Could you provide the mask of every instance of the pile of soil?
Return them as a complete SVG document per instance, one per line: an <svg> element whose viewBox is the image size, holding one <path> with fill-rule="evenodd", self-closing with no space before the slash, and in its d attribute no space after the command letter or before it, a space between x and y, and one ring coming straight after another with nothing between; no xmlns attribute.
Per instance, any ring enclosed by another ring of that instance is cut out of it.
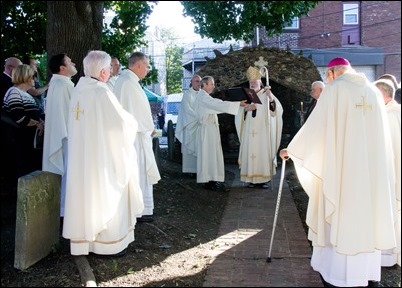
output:
<svg viewBox="0 0 402 288"><path fill-rule="evenodd" d="M92 269L99 287L127 287L131 286L158 287L201 287L203 283L211 259L208 252L215 248L214 243L230 193L218 193L214 191L205 190L202 186L197 184L194 176L181 174L181 164L177 162L168 160L167 149L160 149L161 180L154 187L154 198L155 206L153 223L137 223L135 230L135 241L129 245L127 254L122 257L102 257L91 254L87 258ZM59 246L48 256L23 272L13 268L14 251L15 211L10 201L2 201L1 252L1 287L81 287L81 279L73 257L69 254L69 242L61 237ZM290 164L286 176L302 220L304 219L308 200L295 175ZM400 267L383 268L381 287L400 287L401 280ZM236 175L225 175L229 179Z"/></svg>

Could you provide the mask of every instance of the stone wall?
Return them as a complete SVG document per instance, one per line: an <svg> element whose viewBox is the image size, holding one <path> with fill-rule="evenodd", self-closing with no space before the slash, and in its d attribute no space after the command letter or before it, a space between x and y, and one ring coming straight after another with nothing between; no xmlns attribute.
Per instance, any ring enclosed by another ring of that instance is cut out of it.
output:
<svg viewBox="0 0 402 288"><path fill-rule="evenodd" d="M320 74L312 60L301 55L294 54L289 51L276 48L268 48L261 46L252 48L248 47L235 51L231 50L226 54L222 54L218 51L214 51L217 56L213 59L207 59L206 63L197 73L202 76L210 75L214 77L216 89L211 96L226 100L225 90L231 87L240 86L249 86L245 73L249 66L255 66L255 62L261 58L268 63L267 67L269 72L269 83L272 88L273 94L278 98L282 105L284 110L283 121L284 121L283 134L283 147L291 139L300 127L299 111L303 100L304 111L311 100L310 94L311 83L317 80L321 80ZM234 127L234 116L225 114L220 114L219 119L221 131L222 144L224 152L233 151L236 147L237 138ZM263 81L265 85L265 77Z"/></svg>
<svg viewBox="0 0 402 288"><path fill-rule="evenodd" d="M260 46L255 48L248 47L234 51L232 50L226 54L222 54L218 51L215 51L216 57L213 59L207 59L206 64L197 72L202 76L209 75L215 77L216 92L230 88L230 87L239 86L247 81L245 73L249 66L256 66L253 64L261 58L268 63L267 67L269 71L270 82L274 82L288 89L293 90L299 94L309 95L311 82L321 79L320 75L312 60L300 55L295 55L289 51L276 48L268 48Z"/></svg>

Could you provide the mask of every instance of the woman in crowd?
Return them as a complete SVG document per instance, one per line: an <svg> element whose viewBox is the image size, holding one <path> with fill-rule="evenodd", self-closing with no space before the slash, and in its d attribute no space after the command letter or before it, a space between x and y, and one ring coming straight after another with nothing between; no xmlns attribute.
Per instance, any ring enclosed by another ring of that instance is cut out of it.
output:
<svg viewBox="0 0 402 288"><path fill-rule="evenodd" d="M7 127L6 141L7 141L6 151L2 152L10 155L9 160L8 167L15 170L14 182L20 177L36 170L41 170L42 156L42 150L34 148L34 140L36 134L43 136L44 123L41 117L41 112L34 99L27 91L34 86L34 77L35 71L28 65L24 64L15 68L12 73L12 81L15 85L9 89L4 96L4 102L2 112L10 118L10 123Z"/></svg>

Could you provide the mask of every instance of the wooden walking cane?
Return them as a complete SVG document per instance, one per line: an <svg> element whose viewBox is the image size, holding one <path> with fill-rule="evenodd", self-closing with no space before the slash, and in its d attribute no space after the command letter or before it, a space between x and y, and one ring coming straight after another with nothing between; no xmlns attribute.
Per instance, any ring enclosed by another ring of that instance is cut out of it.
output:
<svg viewBox="0 0 402 288"><path fill-rule="evenodd" d="M280 183L278 193L276 206L272 232L271 237L269 251L267 261L269 264L271 261L271 253L274 236L279 208L281 197L282 190L284 178L285 171L286 161L288 158L286 158L282 160L282 167L281 172Z"/></svg>

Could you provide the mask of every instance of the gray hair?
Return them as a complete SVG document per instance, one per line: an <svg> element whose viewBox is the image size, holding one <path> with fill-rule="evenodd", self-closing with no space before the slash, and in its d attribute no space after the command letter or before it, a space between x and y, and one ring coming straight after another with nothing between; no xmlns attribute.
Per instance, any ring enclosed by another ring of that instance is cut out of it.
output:
<svg viewBox="0 0 402 288"><path fill-rule="evenodd" d="M97 78L100 74L102 69L110 69L111 61L111 56L107 53L103 51L99 50L94 50L89 52L83 61L84 72L85 76L89 76Z"/></svg>
<svg viewBox="0 0 402 288"><path fill-rule="evenodd" d="M201 80L201 88L203 88L205 84L208 84L209 82L214 80L215 79L211 76L204 76Z"/></svg>
<svg viewBox="0 0 402 288"><path fill-rule="evenodd" d="M199 74L194 74L191 79L190 82L189 86L191 89L192 85L192 82L197 78L203 79L202 78Z"/></svg>
<svg viewBox="0 0 402 288"><path fill-rule="evenodd" d="M395 89L399 88L400 84L399 86L395 76L391 74L384 74L382 75L378 78L378 80L383 79L387 79L391 81L394 86Z"/></svg>
<svg viewBox="0 0 402 288"><path fill-rule="evenodd" d="M393 99L394 99L395 95L395 90L394 85L392 81L388 79L383 78L378 80L373 83L378 89L382 91L389 97Z"/></svg>
<svg viewBox="0 0 402 288"><path fill-rule="evenodd" d="M319 86L322 90L323 89L325 88L325 85L323 81L314 81L311 85L311 87Z"/></svg>
<svg viewBox="0 0 402 288"><path fill-rule="evenodd" d="M128 66L130 67L134 66L137 62L147 59L147 57L144 53L140 52L135 52L133 53L132 53L128 60Z"/></svg>

